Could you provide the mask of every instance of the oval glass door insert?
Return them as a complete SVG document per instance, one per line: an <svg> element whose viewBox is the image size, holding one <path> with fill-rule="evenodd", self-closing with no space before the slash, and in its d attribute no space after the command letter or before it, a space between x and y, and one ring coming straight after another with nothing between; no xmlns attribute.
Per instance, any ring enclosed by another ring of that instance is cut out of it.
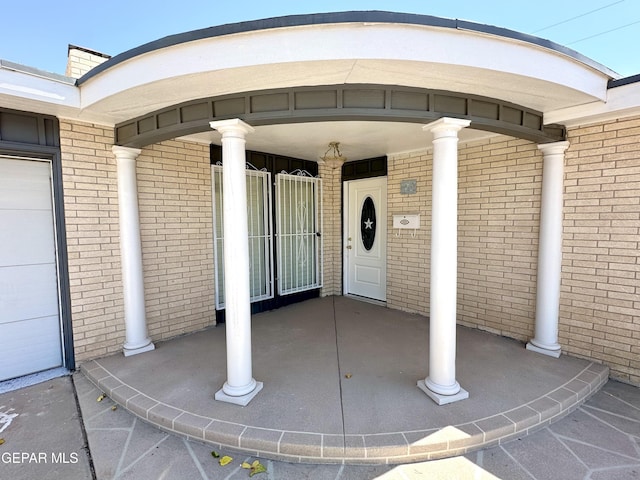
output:
<svg viewBox="0 0 640 480"><path fill-rule="evenodd" d="M370 251L374 243L376 231L376 215L375 206L372 197L368 196L365 200L362 207L360 224L361 230L361 236L363 245L366 251Z"/></svg>

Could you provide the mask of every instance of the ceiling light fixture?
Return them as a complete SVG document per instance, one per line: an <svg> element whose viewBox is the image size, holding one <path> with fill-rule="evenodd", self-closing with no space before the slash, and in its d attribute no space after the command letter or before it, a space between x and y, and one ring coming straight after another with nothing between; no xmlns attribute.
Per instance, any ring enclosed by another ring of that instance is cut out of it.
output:
<svg viewBox="0 0 640 480"><path fill-rule="evenodd" d="M323 156L319 157L321 161L332 169L340 168L347 159L347 158L341 155L339 148L339 142L329 142L329 147Z"/></svg>

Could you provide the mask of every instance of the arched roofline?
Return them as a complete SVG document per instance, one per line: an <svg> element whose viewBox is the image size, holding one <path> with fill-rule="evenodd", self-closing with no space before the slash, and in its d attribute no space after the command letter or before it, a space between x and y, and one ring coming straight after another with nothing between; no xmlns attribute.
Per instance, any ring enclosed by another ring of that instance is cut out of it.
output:
<svg viewBox="0 0 640 480"><path fill-rule="evenodd" d="M173 138L211 130L208 122L232 118L239 118L254 126L315 122L340 121L392 121L425 124L445 116L471 120L471 128L508 135L538 143L556 142L565 139L566 131L562 125L544 125L543 113L528 108L495 99L447 91L372 84L342 84L335 85L264 90L213 97L186 102L169 107L117 124L115 128L115 144L139 148Z"/></svg>
<svg viewBox="0 0 640 480"><path fill-rule="evenodd" d="M504 28L461 20L444 18L426 15L381 11L349 11L341 12L292 15L215 26L172 35L147 43L124 52L97 66L78 79L77 84L81 85L88 80L106 70L128 60L147 53L188 42L234 34L281 28L328 24L355 23L387 23L449 28L493 35L525 42L561 53L593 68L615 79L619 75L595 61L569 48L548 40Z"/></svg>

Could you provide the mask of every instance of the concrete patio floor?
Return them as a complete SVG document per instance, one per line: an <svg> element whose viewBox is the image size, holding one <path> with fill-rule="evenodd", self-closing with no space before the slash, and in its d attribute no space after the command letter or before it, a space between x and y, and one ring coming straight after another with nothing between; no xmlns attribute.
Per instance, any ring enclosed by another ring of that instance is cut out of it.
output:
<svg viewBox="0 0 640 480"><path fill-rule="evenodd" d="M543 428L577 408L607 381L608 369L602 365L566 356L556 359L527 351L522 343L458 326L457 380L471 394L469 399L439 407L415 386L428 372L428 319L343 297L325 297L253 316L253 370L255 379L264 382L264 390L246 407L217 402L212 398L226 379L225 327L213 328L156 345L156 350L128 358L120 354L82 364L82 371L100 391L144 421L218 448L250 456L296 463L395 464L451 457L494 446Z"/></svg>

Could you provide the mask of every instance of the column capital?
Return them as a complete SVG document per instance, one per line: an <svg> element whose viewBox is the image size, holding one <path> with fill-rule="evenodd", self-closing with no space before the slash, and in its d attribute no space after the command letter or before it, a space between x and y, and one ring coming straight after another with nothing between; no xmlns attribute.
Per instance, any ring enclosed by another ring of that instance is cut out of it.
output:
<svg viewBox="0 0 640 480"><path fill-rule="evenodd" d="M219 131L223 136L238 136L242 138L248 133L252 133L256 130L252 126L241 120L237 118L233 118L235 119L230 119L210 122L210 127L215 130Z"/></svg>
<svg viewBox="0 0 640 480"><path fill-rule="evenodd" d="M570 141L561 141L559 142L555 142L542 144L538 144L538 148L545 156L547 155L562 154L568 149L570 145Z"/></svg>
<svg viewBox="0 0 640 480"><path fill-rule="evenodd" d="M437 138L444 136L448 136L447 133L451 134L456 133L460 130L470 125L471 120L448 117L443 117L422 127L423 131L429 131L435 134Z"/></svg>
<svg viewBox="0 0 640 480"><path fill-rule="evenodd" d="M112 146L112 151L117 159L123 158L127 158L135 160L139 156L142 151L141 149L134 148L121 146L117 145Z"/></svg>

